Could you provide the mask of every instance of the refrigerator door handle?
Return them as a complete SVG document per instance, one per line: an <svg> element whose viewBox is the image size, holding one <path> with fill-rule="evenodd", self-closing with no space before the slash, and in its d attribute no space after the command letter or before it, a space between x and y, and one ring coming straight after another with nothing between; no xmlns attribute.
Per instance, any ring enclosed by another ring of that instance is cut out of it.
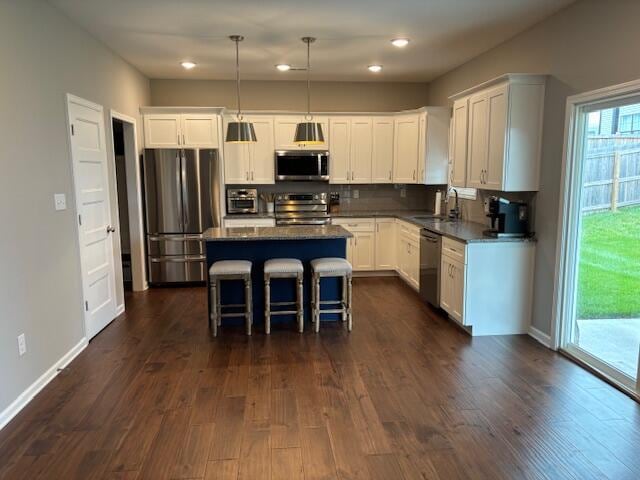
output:
<svg viewBox="0 0 640 480"><path fill-rule="evenodd" d="M181 185L182 207L183 211L182 220L183 232L186 232L188 228L189 210L189 203L187 187L186 166L186 160L184 150L181 150L180 175Z"/></svg>
<svg viewBox="0 0 640 480"><path fill-rule="evenodd" d="M182 195L182 167L181 154L179 149L176 153L176 192L180 195L180 199L177 203L177 217L179 222L182 227L182 231L184 231L184 217Z"/></svg>

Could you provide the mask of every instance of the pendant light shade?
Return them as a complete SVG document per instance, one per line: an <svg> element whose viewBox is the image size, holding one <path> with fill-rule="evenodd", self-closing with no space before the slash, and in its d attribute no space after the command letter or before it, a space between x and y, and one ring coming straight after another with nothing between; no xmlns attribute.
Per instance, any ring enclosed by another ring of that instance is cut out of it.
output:
<svg viewBox="0 0 640 480"><path fill-rule="evenodd" d="M313 122L313 116L311 115L310 102L310 72L311 68L310 63L310 44L316 41L316 39L312 37L303 37L302 40L307 46L307 114L304 120L306 121L297 124L294 140L295 143L301 146L306 145L320 144L324 143L324 137L321 123Z"/></svg>
<svg viewBox="0 0 640 480"><path fill-rule="evenodd" d="M232 122L228 122L225 141L231 143L243 143L256 142L257 140L254 128L252 123L243 121L243 117L241 113L240 92L239 54L239 42L245 38L239 35L233 35L229 37L236 44L236 79L237 101L237 121Z"/></svg>
<svg viewBox="0 0 640 480"><path fill-rule="evenodd" d="M225 141L228 142L239 143L256 142L257 140L254 128L252 123L241 121L234 122L228 122Z"/></svg>

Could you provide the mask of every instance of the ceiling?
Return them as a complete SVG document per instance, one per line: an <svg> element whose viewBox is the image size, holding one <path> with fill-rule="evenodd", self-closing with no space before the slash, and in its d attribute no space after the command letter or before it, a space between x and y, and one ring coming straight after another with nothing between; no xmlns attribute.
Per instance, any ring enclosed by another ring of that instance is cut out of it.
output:
<svg viewBox="0 0 640 480"><path fill-rule="evenodd" d="M310 35L318 38L311 51L313 79L332 81L388 81L425 82L437 77L513 36L570 4L573 0L243 0L48 0L150 78L227 79L235 78L234 45L227 37L233 34L245 35L245 41L240 44L242 79L271 80L304 78L304 72L278 72L273 66L281 62L304 67L306 51L300 37ZM393 47L389 41L397 37L408 37L412 41L404 50ZM365 68L374 63L383 64L383 72L374 75ZM199 65L187 72L179 64L182 60L192 60Z"/></svg>

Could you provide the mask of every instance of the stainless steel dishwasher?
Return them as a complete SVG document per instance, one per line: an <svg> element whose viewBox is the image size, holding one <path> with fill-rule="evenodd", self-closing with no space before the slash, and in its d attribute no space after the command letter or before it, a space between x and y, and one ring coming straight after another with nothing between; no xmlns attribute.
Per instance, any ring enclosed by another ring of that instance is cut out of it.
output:
<svg viewBox="0 0 640 480"><path fill-rule="evenodd" d="M421 230L420 247L420 295L423 300L438 308L440 301L440 279L441 247L442 239L441 235L436 234L425 229Z"/></svg>

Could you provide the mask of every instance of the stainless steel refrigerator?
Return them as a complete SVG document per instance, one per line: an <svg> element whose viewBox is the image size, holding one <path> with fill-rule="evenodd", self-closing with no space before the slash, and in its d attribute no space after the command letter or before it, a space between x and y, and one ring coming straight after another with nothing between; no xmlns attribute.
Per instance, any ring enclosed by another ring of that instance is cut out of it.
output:
<svg viewBox="0 0 640 480"><path fill-rule="evenodd" d="M207 276L205 244L201 235L207 228L220 226L219 186L220 168L217 149L145 149L143 162L146 214L148 271L149 283L153 285L205 281Z"/></svg>

